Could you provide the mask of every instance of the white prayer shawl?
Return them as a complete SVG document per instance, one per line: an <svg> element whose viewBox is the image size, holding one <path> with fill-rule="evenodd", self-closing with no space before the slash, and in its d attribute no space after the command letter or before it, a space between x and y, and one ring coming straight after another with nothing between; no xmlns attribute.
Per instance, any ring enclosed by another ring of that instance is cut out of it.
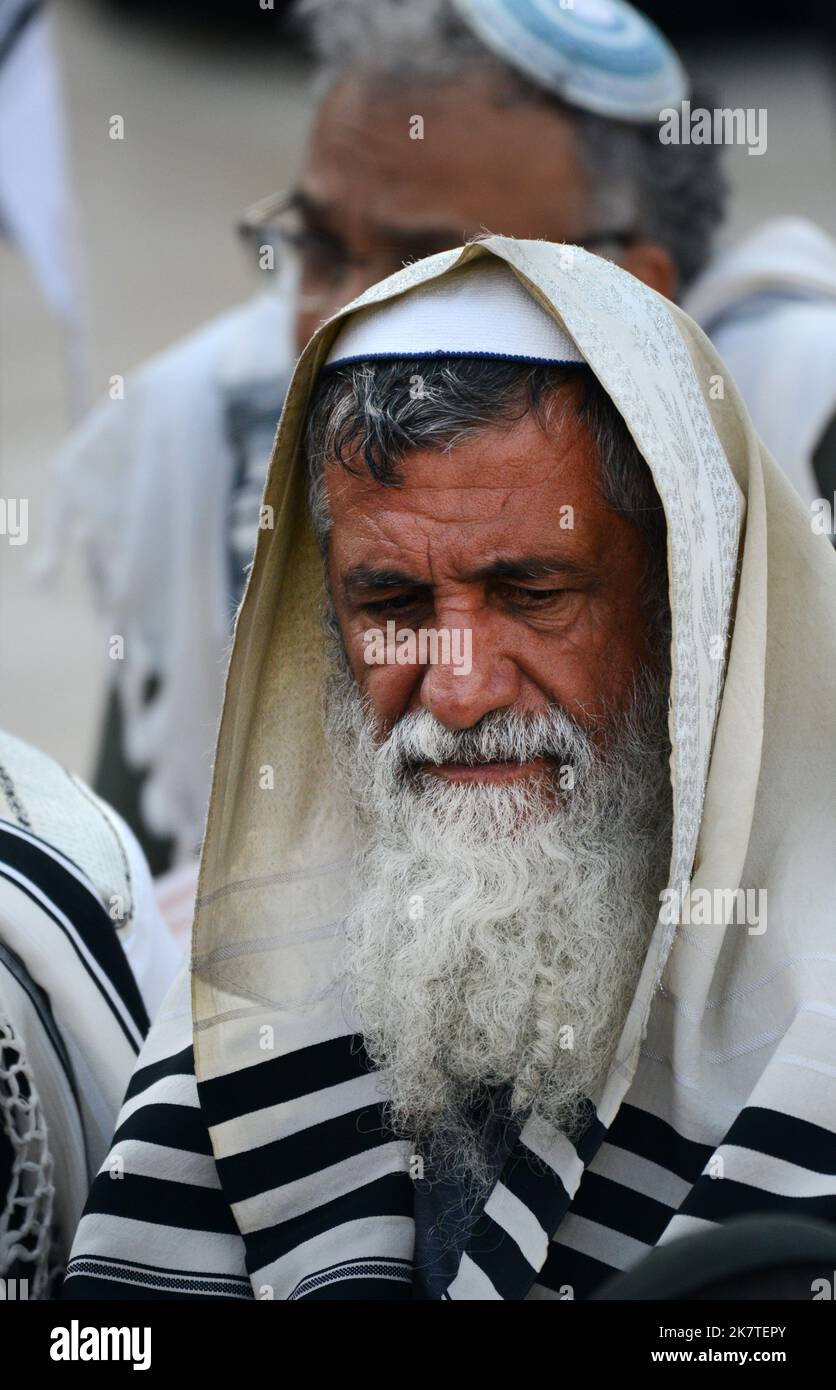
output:
<svg viewBox="0 0 836 1390"><path fill-rule="evenodd" d="M31 1298L47 1295L53 1275L63 1268L90 1183L107 1150L118 1109L152 1015L172 981L179 955L157 912L148 868L130 831L89 789L41 752L0 731L0 1153L12 1157L12 1181L0 1183L0 1278L26 1279Z"/></svg>
<svg viewBox="0 0 836 1390"><path fill-rule="evenodd" d="M770 221L712 261L686 295L682 306L704 329L733 376L760 436L801 496L809 505L822 495L811 460L822 433L836 413L836 241L803 217L786 217Z"/></svg>
<svg viewBox="0 0 836 1390"><path fill-rule="evenodd" d="M75 419L89 408L92 391L86 273L78 223L78 210L66 145L67 118L63 100L52 18L35 0L2 0L0 7L0 235L14 243L26 260L48 307L62 321L69 402Z"/></svg>
<svg viewBox="0 0 836 1390"><path fill-rule="evenodd" d="M4 233L22 250L50 309L71 325L80 326L79 294L75 218L66 151L66 122L50 19L30 0L6 0L0 20L0 211Z"/></svg>
<svg viewBox="0 0 836 1390"><path fill-rule="evenodd" d="M381 1075L368 1067L356 1021L346 1014L337 961L348 896L352 836L349 810L336 799L318 702L324 664L317 600L322 584L321 560L304 509L299 442L309 394L341 321L357 307L395 296L480 256L499 256L570 337L620 410L652 472L667 515L673 631L670 728L674 819L670 885L691 885L686 914L706 890L757 889L768 898L766 931L733 925L671 927L660 918L592 1125L577 1145L545 1126L525 1125L444 1298L482 1300L587 1297L610 1271L628 1268L660 1242L740 1213L788 1209L836 1219L836 954L832 924L836 725L832 687L836 641L836 556L757 437L731 381L722 401L711 398L709 382L722 365L705 337L685 314L612 264L581 251L494 236L411 266L371 290L318 331L299 362L285 406L264 498L275 510L275 530L262 532L237 628L222 717L193 935L191 981L181 978L147 1040L113 1144L127 1171L123 1183L97 1178L75 1242L67 1297L412 1298L414 1215L409 1145L384 1129ZM275 792L264 791L264 766L276 768Z"/></svg>
<svg viewBox="0 0 836 1390"><path fill-rule="evenodd" d="M225 401L239 382L275 382L275 416L293 360L290 338L291 299L278 280L275 286L208 324L127 377L124 398L102 402L70 437L55 460L47 533L39 558L41 569L52 573L73 535L84 545L99 605L111 625L109 632L124 639L124 659L106 662L108 679L116 680L123 705L125 750L130 766L149 769L141 794L144 821L157 836L174 836L179 861L194 855L202 837L233 614L227 561L234 454L226 432ZM158 677L159 689L148 699L148 682Z"/></svg>

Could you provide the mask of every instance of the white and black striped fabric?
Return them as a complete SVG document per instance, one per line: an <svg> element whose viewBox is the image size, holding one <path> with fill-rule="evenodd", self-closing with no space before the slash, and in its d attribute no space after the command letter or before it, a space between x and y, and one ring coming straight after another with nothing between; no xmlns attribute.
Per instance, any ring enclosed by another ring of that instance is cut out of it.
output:
<svg viewBox="0 0 836 1390"><path fill-rule="evenodd" d="M156 1008L175 971L178 952L156 910L147 866L128 828L85 785L40 751L0 730L0 1277L26 1279L30 1298L47 1296L62 1272L91 1181L107 1150L119 1106L149 1026L149 1009Z"/></svg>
<svg viewBox="0 0 836 1390"><path fill-rule="evenodd" d="M64 1298L179 1298L411 1300L419 1295L413 1267L414 1194L408 1145L389 1134L382 1125L380 1089L357 1034L334 1036L199 1086L194 1077L188 977L182 976L154 1026L126 1096L110 1155L93 1185L69 1263ZM729 1122L722 1112L689 1124L670 1068L646 1045L635 1082L608 1132L595 1118L576 1148L564 1139L551 1153L518 1141L472 1235L445 1299L586 1299L610 1273L632 1267L662 1239L744 1214L784 1211L836 1220L836 1066L828 1073L798 1053L809 1021L801 1010L789 1034L771 1084L779 1085L783 1068L798 1067L817 1074L822 1094L817 1121L790 1113L785 1097L770 1104L770 1081ZM249 1134L253 1140L241 1151L225 1152L225 1133Z"/></svg>
<svg viewBox="0 0 836 1390"><path fill-rule="evenodd" d="M92 882L79 866L28 828L0 819L0 1191L0 1276L27 1279L37 1297L45 1294L65 1260L90 1178L107 1146L113 1115L149 1025L145 1005L113 923Z"/></svg>
<svg viewBox="0 0 836 1390"><path fill-rule="evenodd" d="M38 907L67 945L87 981L95 991L133 1052L137 1055L149 1026L149 1018L137 983L109 916L92 883L82 869L53 845L42 839L29 829L0 820L0 877ZM45 953L46 942L41 942L41 950Z"/></svg>

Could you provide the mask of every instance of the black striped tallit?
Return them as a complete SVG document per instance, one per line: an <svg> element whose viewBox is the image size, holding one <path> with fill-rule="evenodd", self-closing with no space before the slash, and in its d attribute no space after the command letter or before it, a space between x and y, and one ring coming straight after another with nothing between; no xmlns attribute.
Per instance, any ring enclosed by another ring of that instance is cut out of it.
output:
<svg viewBox="0 0 836 1390"><path fill-rule="evenodd" d="M89 1183L104 1155L117 1106L148 1029L148 1016L135 979L103 898L82 867L51 843L39 836L21 815L19 823L0 819L0 1230L0 1277L26 1279L32 1297L46 1296L64 1264Z"/></svg>
<svg viewBox="0 0 836 1390"><path fill-rule="evenodd" d="M390 1221L411 1228L414 1197L407 1146L385 1130L379 1102L332 1107L328 1119L215 1162L209 1131L278 1105L299 1105L315 1115L327 1097L375 1082L361 1041L355 1033L329 1039L198 1087L195 1082L186 981L182 978L157 1021L129 1088L110 1154L121 1156L127 1176L117 1181L110 1176L109 1159L93 1185L68 1269L65 1298L413 1299L412 1259L363 1246L363 1232ZM482 1296L509 1300L587 1298L611 1274L634 1264L678 1224L684 1230L746 1214L786 1211L836 1221L836 1136L831 1129L763 1105L747 1104L726 1128L720 1116L691 1133L668 1112L675 1095L653 1058L643 1057L639 1070L654 1081L653 1109L625 1100L608 1132L595 1118L576 1146L567 1146L584 1175L571 1196L556 1170L518 1141L461 1261L469 1288L479 1287ZM289 1218L242 1233L235 1212L263 1193L283 1191L296 1193ZM709 1175L712 1158L741 1151L750 1166L748 1180ZM335 1250L351 1228L358 1231L354 1254L322 1262L330 1240ZM353 1165L357 1176L333 1191L333 1171ZM794 1192L780 1192L780 1175L789 1169L794 1176Z"/></svg>

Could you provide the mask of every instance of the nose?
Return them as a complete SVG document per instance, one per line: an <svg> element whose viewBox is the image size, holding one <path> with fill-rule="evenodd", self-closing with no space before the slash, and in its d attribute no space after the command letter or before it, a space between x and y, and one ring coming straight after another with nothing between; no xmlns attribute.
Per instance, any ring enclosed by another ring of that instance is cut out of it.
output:
<svg viewBox="0 0 836 1390"><path fill-rule="evenodd" d="M520 697L521 675L517 664L503 652L484 625L472 624L465 628L460 621L458 631L452 624L449 629L453 660L428 665L420 687L420 703L449 729L465 729L473 726L489 712L512 707ZM470 663L459 659L468 652L468 632L469 638Z"/></svg>

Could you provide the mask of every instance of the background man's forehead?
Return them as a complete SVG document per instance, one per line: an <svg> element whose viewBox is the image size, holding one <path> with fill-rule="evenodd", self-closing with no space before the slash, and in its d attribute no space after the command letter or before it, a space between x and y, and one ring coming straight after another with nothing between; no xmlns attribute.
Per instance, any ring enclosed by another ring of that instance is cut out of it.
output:
<svg viewBox="0 0 836 1390"><path fill-rule="evenodd" d="M589 194L583 151L579 147L571 114L539 100L510 104L502 98L502 84L482 78L480 87L474 81L433 83L425 87L375 86L371 79L356 79L342 100L326 101L307 151L303 181L312 195L338 202L344 215L347 204L364 219L368 210L370 223L397 221L402 227L423 223L427 201L431 204L433 222L446 221L453 212L458 217L454 246L486 225L501 228L504 234L547 235L556 240L561 227L568 234L587 229L572 220L583 217ZM403 132L413 111L420 110L436 138L413 141L405 158ZM356 178L363 177L363 189L355 188ZM560 199L554 199L555 184L560 188Z"/></svg>

